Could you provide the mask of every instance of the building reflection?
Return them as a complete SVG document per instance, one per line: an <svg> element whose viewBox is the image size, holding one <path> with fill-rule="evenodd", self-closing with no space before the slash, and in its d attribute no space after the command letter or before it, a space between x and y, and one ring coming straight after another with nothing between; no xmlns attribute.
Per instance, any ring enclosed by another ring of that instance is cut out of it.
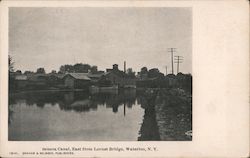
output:
<svg viewBox="0 0 250 158"><path fill-rule="evenodd" d="M11 123L11 119L13 116L13 112L10 107L14 104L22 100L29 106L36 106L40 108L44 108L46 104L48 105L55 106L57 103L60 109L61 110L66 111L83 112L87 112L98 109L98 106L103 106L111 109L115 113L117 113L120 106L122 111L125 118L126 114L126 108L132 108L136 103L141 105L144 110L144 114L141 126L140 128L138 140L140 141L153 140L160 140L154 107L155 95L147 95L140 93L138 93L134 90L125 90L118 93L102 93L92 94L81 92L62 92L40 93L29 93L19 94L14 96L10 96L9 117L9 124Z"/></svg>
<svg viewBox="0 0 250 158"><path fill-rule="evenodd" d="M64 111L71 111L80 113L84 112L95 111L101 106L107 108L115 114L121 112L125 118L127 109L131 108L135 105L140 105L143 110L144 108L144 113L138 133L137 141L149 141L166 140L164 141L172 140L191 140L186 138L185 132L192 130L192 100L186 98L188 97L176 96L164 92L151 91L153 90L147 91L124 90L117 93L102 93L90 94L86 92L54 92L24 93L20 93L9 97L8 123L11 124L13 115L15 115L14 106L23 105L19 103L24 103L28 106L36 106L42 109L46 106L57 106Z"/></svg>
<svg viewBox="0 0 250 158"><path fill-rule="evenodd" d="M81 91L77 92L49 92L51 93L45 92L27 93L19 94L12 96L9 97L11 101L10 104L11 105L21 100L24 100L27 105L30 106L36 106L40 108L44 108L46 104L49 104L53 106L57 104L58 104L60 109L65 111L86 112L90 111L91 110L97 110L98 106L104 106L107 108L111 108L114 113L118 113L118 107L120 106L124 106L124 105L129 108L130 108L135 104L136 98L136 92L134 89L133 91L129 90L124 90L114 94L112 93L106 93L90 94L86 92Z"/></svg>

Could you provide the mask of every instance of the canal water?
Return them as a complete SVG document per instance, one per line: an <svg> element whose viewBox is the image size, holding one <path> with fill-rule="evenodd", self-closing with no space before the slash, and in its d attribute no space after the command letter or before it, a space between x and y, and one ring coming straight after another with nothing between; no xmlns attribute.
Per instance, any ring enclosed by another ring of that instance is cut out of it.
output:
<svg viewBox="0 0 250 158"><path fill-rule="evenodd" d="M8 120L9 126L8 136L10 141L126 141L169 140L190 140L190 138L185 136L185 132L191 128L191 120L189 119L185 124L190 124L187 126L181 126L181 122L177 119L177 115L164 116L169 114L160 112L159 116L157 111L154 105L157 103L160 107L165 105L164 97L158 96L155 93L149 96L134 90L127 90L116 93L106 93L90 94L84 91L74 92L30 92L11 94L9 97L9 116ZM170 110L164 110L167 112L177 112L174 109L178 108L177 113L180 114L190 114L181 116L191 118L191 113L184 109L182 110L175 106L167 105ZM180 124L176 129L168 130L170 123L166 120L172 120Z"/></svg>

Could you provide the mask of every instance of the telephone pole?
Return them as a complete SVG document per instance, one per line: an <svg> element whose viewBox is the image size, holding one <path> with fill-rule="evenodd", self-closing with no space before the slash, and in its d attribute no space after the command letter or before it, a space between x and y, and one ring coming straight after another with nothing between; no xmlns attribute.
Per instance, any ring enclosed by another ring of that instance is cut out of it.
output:
<svg viewBox="0 0 250 158"><path fill-rule="evenodd" d="M179 72L179 64L182 63L183 59L183 57L181 56L175 56L175 63L177 63L177 75Z"/></svg>
<svg viewBox="0 0 250 158"><path fill-rule="evenodd" d="M126 73L126 61L124 61L124 73Z"/></svg>
<svg viewBox="0 0 250 158"><path fill-rule="evenodd" d="M126 106L124 102L124 118L126 114Z"/></svg>
<svg viewBox="0 0 250 158"><path fill-rule="evenodd" d="M166 77L168 73L167 69L167 66L165 66L166 70Z"/></svg>
<svg viewBox="0 0 250 158"><path fill-rule="evenodd" d="M169 47L168 52L171 52L171 60L172 70L172 74L174 74L174 70L173 57L173 53L177 52L176 51L176 48L170 48Z"/></svg>

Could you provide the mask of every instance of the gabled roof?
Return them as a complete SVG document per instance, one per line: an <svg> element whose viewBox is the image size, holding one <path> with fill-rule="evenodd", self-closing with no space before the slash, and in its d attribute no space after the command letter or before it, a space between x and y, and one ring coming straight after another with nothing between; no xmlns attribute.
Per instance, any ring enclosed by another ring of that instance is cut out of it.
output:
<svg viewBox="0 0 250 158"><path fill-rule="evenodd" d="M92 80L88 77L87 73L69 73L64 76L64 77L68 75L69 75L76 79L83 80Z"/></svg>
<svg viewBox="0 0 250 158"><path fill-rule="evenodd" d="M127 74L122 71L118 70L119 71L115 70L114 70L104 73L105 76L111 74L112 73L120 77L126 78L129 79L133 79L133 77L131 77ZM135 77L134 76L134 78L135 78Z"/></svg>
<svg viewBox="0 0 250 158"><path fill-rule="evenodd" d="M103 76L105 74L103 73L99 73L95 74L89 73L86 75L90 78L99 78Z"/></svg>
<svg viewBox="0 0 250 158"><path fill-rule="evenodd" d="M116 71L118 70L111 70L113 71L106 72L105 75L109 75L109 74L113 73L121 77L126 77L126 74L122 71L118 71L120 70Z"/></svg>
<svg viewBox="0 0 250 158"><path fill-rule="evenodd" d="M60 79L61 79L67 74L50 74L50 76L54 76Z"/></svg>
<svg viewBox="0 0 250 158"><path fill-rule="evenodd" d="M49 75L45 74L27 74L28 80L33 81L38 81L43 80Z"/></svg>

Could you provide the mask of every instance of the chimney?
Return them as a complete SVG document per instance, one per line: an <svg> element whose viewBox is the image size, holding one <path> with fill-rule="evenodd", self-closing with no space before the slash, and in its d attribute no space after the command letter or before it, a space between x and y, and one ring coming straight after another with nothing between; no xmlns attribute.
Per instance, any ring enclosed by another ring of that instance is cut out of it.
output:
<svg viewBox="0 0 250 158"><path fill-rule="evenodd" d="M113 65L113 70L118 70L118 65L116 64Z"/></svg>
<svg viewBox="0 0 250 158"><path fill-rule="evenodd" d="M124 61L124 73L126 73L126 61Z"/></svg>

